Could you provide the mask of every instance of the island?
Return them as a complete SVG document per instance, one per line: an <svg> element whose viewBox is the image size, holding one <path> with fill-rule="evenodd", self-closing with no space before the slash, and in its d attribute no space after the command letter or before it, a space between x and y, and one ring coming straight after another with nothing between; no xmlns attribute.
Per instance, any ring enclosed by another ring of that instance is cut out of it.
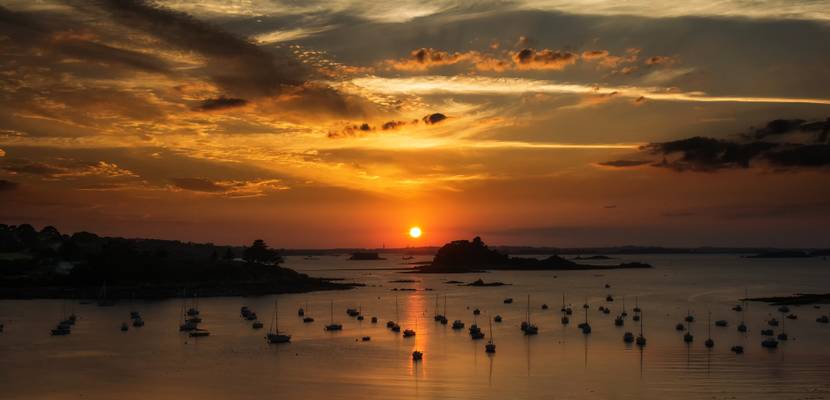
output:
<svg viewBox="0 0 830 400"><path fill-rule="evenodd" d="M579 264L556 255L541 259L526 257L511 257L487 246L480 237L476 237L472 240L457 240L446 244L440 248L434 257L432 263L415 268L411 273L472 273L490 270L513 270L518 271L547 270L585 270L639 268L652 268L649 264L637 262L622 263L614 265L597 265Z"/></svg>
<svg viewBox="0 0 830 400"><path fill-rule="evenodd" d="M48 226L38 231L28 224L14 225L0 224L0 298L71 298L96 300L100 303L110 303L115 300L135 298L158 299L197 294L201 296L242 296L347 289L360 285L312 277L281 266L284 261L280 251L271 248L262 240L256 240L248 247L222 246L166 240L104 237L88 232L79 232L69 235L60 233L55 227Z"/></svg>
<svg viewBox="0 0 830 400"><path fill-rule="evenodd" d="M615 258L603 255L583 256L577 255L579 256L572 258L575 260L608 260L613 259Z"/></svg>
<svg viewBox="0 0 830 400"><path fill-rule="evenodd" d="M770 303L772 305L797 305L820 304L830 304L830 293L818 294L805 294L800 293L788 296L779 296L763 297L740 299L743 301L750 301Z"/></svg>
<svg viewBox="0 0 830 400"><path fill-rule="evenodd" d="M385 260L385 258L380 257L378 252L355 252L350 256L349 260L365 261L374 260Z"/></svg>
<svg viewBox="0 0 830 400"><path fill-rule="evenodd" d="M467 284L461 286L485 287L492 287L510 285L502 282L486 282L482 279L481 278L477 280Z"/></svg>

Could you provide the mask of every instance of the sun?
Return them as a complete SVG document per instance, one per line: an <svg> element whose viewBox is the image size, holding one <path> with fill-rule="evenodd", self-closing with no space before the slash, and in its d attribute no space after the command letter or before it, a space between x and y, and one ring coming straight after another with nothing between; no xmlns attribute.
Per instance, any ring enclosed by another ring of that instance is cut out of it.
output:
<svg viewBox="0 0 830 400"><path fill-rule="evenodd" d="M410 237L414 238L418 238L422 235L422 231L420 227L416 226L414 226L409 229L409 233Z"/></svg>

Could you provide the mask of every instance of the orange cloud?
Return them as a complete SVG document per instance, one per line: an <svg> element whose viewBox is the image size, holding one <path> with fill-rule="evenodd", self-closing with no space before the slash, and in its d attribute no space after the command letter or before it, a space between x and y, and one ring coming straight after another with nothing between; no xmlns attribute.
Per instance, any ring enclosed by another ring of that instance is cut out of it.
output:
<svg viewBox="0 0 830 400"><path fill-rule="evenodd" d="M530 48L526 48L518 52L515 52L512 57L518 69L522 69L531 70L535 69L540 70L561 70L570 65L575 64L579 57L577 54L565 51L545 49L541 50L537 50Z"/></svg>

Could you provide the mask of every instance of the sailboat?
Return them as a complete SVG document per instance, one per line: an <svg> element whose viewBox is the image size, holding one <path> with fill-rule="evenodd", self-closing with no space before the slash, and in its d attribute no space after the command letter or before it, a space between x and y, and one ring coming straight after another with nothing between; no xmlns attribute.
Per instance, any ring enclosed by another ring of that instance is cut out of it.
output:
<svg viewBox="0 0 830 400"><path fill-rule="evenodd" d="M494 339L492 327L492 319L488 318L489 326L489 330L490 338L488 342L485 346L485 349L486 353L495 353L496 350L496 346L494 342Z"/></svg>
<svg viewBox="0 0 830 400"><path fill-rule="evenodd" d="M691 333L691 322L687 322L687 331L684 335L683 338L684 342L689 343L691 343L694 339L694 337Z"/></svg>
<svg viewBox="0 0 830 400"><path fill-rule="evenodd" d="M707 348L711 348L714 346L714 342L712 338L711 337L711 311L709 311L708 314L707 324L708 334L707 332L708 337L706 341L705 340L705 345Z"/></svg>
<svg viewBox="0 0 830 400"><path fill-rule="evenodd" d="M473 324L469 327L469 333L472 339L476 340L481 339L483 339L485 335L483 334L477 324L477 319L474 315L474 320Z"/></svg>
<svg viewBox="0 0 830 400"><path fill-rule="evenodd" d="M401 330L400 326L399 325L396 321L400 320L399 319L398 297L396 295L395 300L395 311L396 317L395 321L388 321L387 326L394 332L400 332Z"/></svg>
<svg viewBox="0 0 830 400"><path fill-rule="evenodd" d="M412 337L416 335L416 330L410 329L405 329L403 332L403 337L407 338L408 337ZM415 319L415 327L417 330L417 324L418 318L416 314Z"/></svg>
<svg viewBox="0 0 830 400"><path fill-rule="evenodd" d="M446 316L447 314L447 299L446 295L444 295L443 312L442 316L440 314L441 319L439 320L442 325L446 325L448 324L448 320Z"/></svg>
<svg viewBox="0 0 830 400"><path fill-rule="evenodd" d="M786 327L785 318L782 318L782 332L776 337L781 341L788 340L788 336L786 332Z"/></svg>
<svg viewBox="0 0 830 400"><path fill-rule="evenodd" d="M274 305L274 312L272 320L272 324L266 337L267 341L272 344L285 343L289 343L291 338L290 335L281 334L279 331L278 322L278 303L275 298Z"/></svg>
<svg viewBox="0 0 830 400"><path fill-rule="evenodd" d="M122 322L121 327L120 325L120 329L123 333L124 332L128 331L129 327L127 323L126 322Z"/></svg>
<svg viewBox="0 0 830 400"><path fill-rule="evenodd" d="M583 334L590 334L592 330L591 327L588 322L588 309L586 308L584 309L585 315L585 321L578 326L581 330Z"/></svg>
<svg viewBox="0 0 830 400"><path fill-rule="evenodd" d="M107 293L106 282L104 282L99 292L99 296L97 305L100 306L113 306L116 302L107 298Z"/></svg>
<svg viewBox="0 0 830 400"><path fill-rule="evenodd" d="M625 296L623 296L622 299L622 311L621 315L622 317L626 317L628 314L626 310L625 303Z"/></svg>
<svg viewBox="0 0 830 400"><path fill-rule="evenodd" d="M342 325L340 324L335 324L333 320L333 301L332 299L330 306L330 324L325 326L325 330L328 331L338 331L342 330Z"/></svg>
<svg viewBox="0 0 830 400"><path fill-rule="evenodd" d="M745 318L746 300L748 297L748 290L745 289L745 297L742 302L743 306L736 306L737 310L735 311L739 311L742 312L742 319L737 328L738 332L747 332L747 327L745 323Z"/></svg>
<svg viewBox="0 0 830 400"><path fill-rule="evenodd" d="M635 306L633 310L635 313L639 313L641 312L641 308L639 306L638 296L635 296Z"/></svg>
<svg viewBox="0 0 830 400"><path fill-rule="evenodd" d="M532 324L530 320L530 294L527 297L527 303L526 320L522 323L521 328L525 335L534 335L538 333L538 327Z"/></svg>
<svg viewBox="0 0 830 400"><path fill-rule="evenodd" d="M646 344L646 339L643 332L643 324L642 317L640 319L640 333L636 339L636 344L641 347L645 346ZM641 313L640 311L640 316L642 316L642 311Z"/></svg>

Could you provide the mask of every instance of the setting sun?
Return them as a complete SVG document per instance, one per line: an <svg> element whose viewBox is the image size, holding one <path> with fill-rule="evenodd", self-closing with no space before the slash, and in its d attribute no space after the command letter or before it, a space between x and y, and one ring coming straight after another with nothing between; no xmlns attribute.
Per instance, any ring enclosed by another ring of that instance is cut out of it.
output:
<svg viewBox="0 0 830 400"><path fill-rule="evenodd" d="M418 238L422 235L422 231L420 227L415 226L410 228L409 233L410 237L414 238Z"/></svg>

